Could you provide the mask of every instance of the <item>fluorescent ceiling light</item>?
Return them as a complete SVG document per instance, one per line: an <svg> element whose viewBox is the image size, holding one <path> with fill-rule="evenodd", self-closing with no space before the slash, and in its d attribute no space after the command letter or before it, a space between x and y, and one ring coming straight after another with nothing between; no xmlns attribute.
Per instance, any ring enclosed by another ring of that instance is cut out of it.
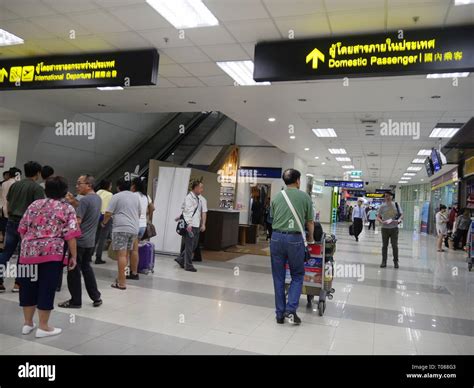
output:
<svg viewBox="0 0 474 388"><path fill-rule="evenodd" d="M336 159L335 157L336 161L343 162L349 162L352 160L348 157L336 157Z"/></svg>
<svg viewBox="0 0 474 388"><path fill-rule="evenodd" d="M470 73L468 72L459 72L455 73L439 73L427 74L426 78L431 79L450 78L461 78L468 77Z"/></svg>
<svg viewBox="0 0 474 388"><path fill-rule="evenodd" d="M474 4L474 0L454 0L454 4L455 6L464 5Z"/></svg>
<svg viewBox="0 0 474 388"><path fill-rule="evenodd" d="M311 149L309 148L304 148L304 151L309 151Z"/></svg>
<svg viewBox="0 0 474 388"><path fill-rule="evenodd" d="M407 171L416 171L416 172L421 170L423 168L421 167L417 167L411 166L407 168Z"/></svg>
<svg viewBox="0 0 474 388"><path fill-rule="evenodd" d="M325 162L320 163L323 165L324 165L327 163Z"/></svg>
<svg viewBox="0 0 474 388"><path fill-rule="evenodd" d="M413 178L409 177L406 177L404 176L399 179L404 180L410 180Z"/></svg>
<svg viewBox="0 0 474 388"><path fill-rule="evenodd" d="M112 87L97 87L98 90L105 91L119 90L123 90L123 87L119 86L116 86Z"/></svg>
<svg viewBox="0 0 474 388"><path fill-rule="evenodd" d="M342 149L328 149L328 151L332 154L345 154L347 153L346 150L341 148Z"/></svg>
<svg viewBox="0 0 474 388"><path fill-rule="evenodd" d="M267 121L271 122L275 122L277 120L273 117L271 117L267 119L269 120Z"/></svg>
<svg viewBox="0 0 474 388"><path fill-rule="evenodd" d="M24 43L24 40L13 34L6 31L2 29L0 29L0 46L6 46L22 44Z"/></svg>
<svg viewBox="0 0 474 388"><path fill-rule="evenodd" d="M413 164L424 164L425 160L426 159L417 158L413 160L412 163Z"/></svg>
<svg viewBox="0 0 474 388"><path fill-rule="evenodd" d="M319 156L316 156L313 158L318 159L319 159Z"/></svg>
<svg viewBox="0 0 474 388"><path fill-rule="evenodd" d="M405 173L402 175L407 176L416 176L416 174L414 173Z"/></svg>
<svg viewBox="0 0 474 388"><path fill-rule="evenodd" d="M306 176L310 177L314 177L314 175L312 174L307 173Z"/></svg>
<svg viewBox="0 0 474 388"><path fill-rule="evenodd" d="M356 168L352 165L343 165L342 168L347 169L353 169Z"/></svg>
<svg viewBox="0 0 474 388"><path fill-rule="evenodd" d="M421 149L418 153L417 155L420 156L430 156L431 154L431 150Z"/></svg>
<svg viewBox="0 0 474 388"><path fill-rule="evenodd" d="M407 181L401 181L397 182L400 184L409 183Z"/></svg>
<svg viewBox="0 0 474 388"><path fill-rule="evenodd" d="M290 139L295 139L296 136L292 135L291 137L290 135Z"/></svg>
<svg viewBox="0 0 474 388"><path fill-rule="evenodd" d="M461 128L443 128L435 127L432 131L429 137L436 138L450 138L454 136L459 130Z"/></svg>
<svg viewBox="0 0 474 388"><path fill-rule="evenodd" d="M313 128L312 130L314 134L318 137L337 137L337 135L333 128Z"/></svg>
<svg viewBox="0 0 474 388"><path fill-rule="evenodd" d="M147 3L152 7L177 29L215 26L219 25L217 18L213 15L209 9L203 4L201 0L147 0Z"/></svg>
<svg viewBox="0 0 474 388"><path fill-rule="evenodd" d="M240 85L242 86L257 85L270 85L270 82L258 82L254 81L253 77L254 67L254 63L249 60L244 61L232 61L216 62L217 65Z"/></svg>

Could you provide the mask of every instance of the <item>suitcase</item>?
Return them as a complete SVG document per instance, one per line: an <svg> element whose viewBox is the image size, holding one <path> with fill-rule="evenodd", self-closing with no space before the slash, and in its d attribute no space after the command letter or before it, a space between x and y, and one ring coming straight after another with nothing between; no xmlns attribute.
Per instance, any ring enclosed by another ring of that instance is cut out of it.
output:
<svg viewBox="0 0 474 388"><path fill-rule="evenodd" d="M323 233L323 229L320 223L316 221L314 223L314 233L313 237L315 242L319 242L322 241Z"/></svg>
<svg viewBox="0 0 474 388"><path fill-rule="evenodd" d="M150 242L146 242L142 243L139 243L139 248L138 252L139 256L138 269L138 273L145 274L152 272L154 272L155 258L154 248L154 244Z"/></svg>
<svg viewBox="0 0 474 388"><path fill-rule="evenodd" d="M354 227L352 223L349 227L349 233L352 237L354 234Z"/></svg>

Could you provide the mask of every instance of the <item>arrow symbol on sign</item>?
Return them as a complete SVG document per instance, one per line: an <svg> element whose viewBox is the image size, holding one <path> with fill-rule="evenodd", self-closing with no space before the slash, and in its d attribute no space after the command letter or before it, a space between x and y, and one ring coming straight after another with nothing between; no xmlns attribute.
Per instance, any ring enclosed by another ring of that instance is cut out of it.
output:
<svg viewBox="0 0 474 388"><path fill-rule="evenodd" d="M325 60L325 56L319 49L315 48L306 56L306 63L310 63L308 62L312 61L312 67L313 69L317 69L318 67L318 60L321 60L323 63Z"/></svg>
<svg viewBox="0 0 474 388"><path fill-rule="evenodd" d="M8 77L8 73L5 68L2 68L0 71L0 83L3 82L5 77Z"/></svg>

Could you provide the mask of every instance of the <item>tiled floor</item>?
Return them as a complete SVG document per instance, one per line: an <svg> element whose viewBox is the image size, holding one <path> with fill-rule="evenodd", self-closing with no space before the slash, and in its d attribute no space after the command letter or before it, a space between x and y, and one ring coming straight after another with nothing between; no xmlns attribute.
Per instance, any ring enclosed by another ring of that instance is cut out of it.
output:
<svg viewBox="0 0 474 388"><path fill-rule="evenodd" d="M273 289L269 257L245 255L226 262L207 261L197 264L198 273L191 273L180 270L171 257L157 256L154 275L141 275L141 280L129 284L127 291L121 292L109 287L116 274L115 262L109 261L105 266L94 266L105 304L98 309L86 304L81 310L63 310L56 308L52 316L52 324L65 329L61 336L37 340L33 335L21 336L22 313L18 305L18 295L7 292L0 295L0 351L4 354L137 354L163 355L182 354L309 354L313 355L328 354L474 354L474 273L468 273L464 252L436 253L434 238L400 231L400 270L394 270L391 261L386 269L379 269L381 241L380 233L365 230L357 243L347 234L347 225L343 224L332 230L338 237L335 259L338 264L363 264L364 278L337 278L334 282L335 293L333 301L328 301L325 315L321 318L315 309L306 309L306 301L302 297L299 312L303 322L302 326L278 325L274 322ZM56 302L69 298L64 286L63 291L57 295Z"/></svg>

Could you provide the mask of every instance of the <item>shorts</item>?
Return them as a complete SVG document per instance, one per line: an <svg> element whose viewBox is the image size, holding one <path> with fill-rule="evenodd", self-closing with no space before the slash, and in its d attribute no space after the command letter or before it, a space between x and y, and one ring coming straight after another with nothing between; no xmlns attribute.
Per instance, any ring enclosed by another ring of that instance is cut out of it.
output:
<svg viewBox="0 0 474 388"><path fill-rule="evenodd" d="M115 251L126 250L130 251L132 250L134 241L137 239L137 234L128 233L124 232L112 232L112 249Z"/></svg>
<svg viewBox="0 0 474 388"><path fill-rule="evenodd" d="M138 239L141 240L145 233L146 229L146 227L140 227L139 230L138 235Z"/></svg>
<svg viewBox="0 0 474 388"><path fill-rule="evenodd" d="M19 294L20 306L24 307L35 306L40 310L44 310L46 311L54 309L54 301L59 279L63 266L62 262L56 261L37 264L31 264L28 266L37 266L36 279L29 277L25 277L17 278L20 285L20 290Z"/></svg>

